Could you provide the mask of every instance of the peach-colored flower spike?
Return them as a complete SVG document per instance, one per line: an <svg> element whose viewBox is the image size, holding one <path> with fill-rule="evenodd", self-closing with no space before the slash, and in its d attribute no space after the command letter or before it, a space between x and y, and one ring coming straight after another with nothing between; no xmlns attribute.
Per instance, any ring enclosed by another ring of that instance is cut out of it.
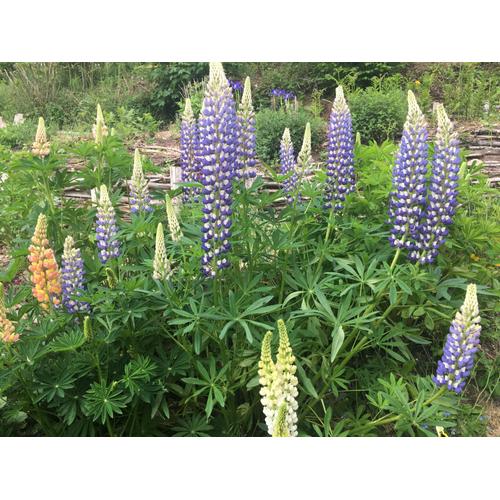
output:
<svg viewBox="0 0 500 500"><path fill-rule="evenodd" d="M3 285L0 281L0 340L6 343L12 343L16 342L19 338L19 334L15 334L15 329L13 324L6 316L6 310L4 302L4 292Z"/></svg>
<svg viewBox="0 0 500 500"><path fill-rule="evenodd" d="M37 299L43 309L47 310L50 304L57 307L60 303L61 289L61 283L60 274L53 250L49 247L49 243L47 239L47 221L45 215L40 213L29 250L29 254L28 258L30 262L29 270L31 274L31 280L34 285L32 289L33 296Z"/></svg>

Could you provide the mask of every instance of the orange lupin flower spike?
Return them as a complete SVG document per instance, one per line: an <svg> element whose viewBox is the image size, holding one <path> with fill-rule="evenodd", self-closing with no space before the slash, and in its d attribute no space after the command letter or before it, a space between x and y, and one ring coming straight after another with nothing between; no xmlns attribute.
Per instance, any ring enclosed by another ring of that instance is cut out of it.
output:
<svg viewBox="0 0 500 500"><path fill-rule="evenodd" d="M45 215L40 213L29 250L29 254L28 258L30 262L29 270L31 274L31 280L34 285L32 289L33 296L37 299L43 309L48 310L50 303L54 306L58 306L60 302L61 288L60 274L53 250L49 247L49 243L47 239L47 221Z"/></svg>
<svg viewBox="0 0 500 500"><path fill-rule="evenodd" d="M0 340L6 343L12 343L16 342L19 338L19 334L15 334L15 329L13 324L6 316L6 310L4 300L4 290L3 285L0 281Z"/></svg>

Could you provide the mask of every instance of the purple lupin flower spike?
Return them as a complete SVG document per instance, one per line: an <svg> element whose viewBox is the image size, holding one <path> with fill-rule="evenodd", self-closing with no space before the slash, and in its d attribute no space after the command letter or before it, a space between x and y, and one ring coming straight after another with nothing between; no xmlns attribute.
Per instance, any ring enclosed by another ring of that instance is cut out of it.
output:
<svg viewBox="0 0 500 500"><path fill-rule="evenodd" d="M288 176L283 182L283 189L289 202L293 202L295 190L296 190L298 178L296 171L296 163L294 155L294 149L290 134L290 130L286 128L283 134L280 146L280 154L281 174Z"/></svg>
<svg viewBox="0 0 500 500"><path fill-rule="evenodd" d="M255 166L256 164L256 157L255 114L252 103L250 78L246 77L244 89L240 106L237 113L238 129L237 160L238 159L236 178L245 179L245 186L251 185L252 181L256 176Z"/></svg>
<svg viewBox="0 0 500 500"><path fill-rule="evenodd" d="M68 312L72 314L77 313L85 313L89 311L90 307L88 303L77 298L84 293L84 269L80 251L79 249L74 247L74 241L71 236L67 236L64 245L64 250L62 258L62 301Z"/></svg>
<svg viewBox="0 0 500 500"><path fill-rule="evenodd" d="M204 252L202 259L202 271L206 277L216 277L216 272L230 266L226 255L231 248L230 239L231 234L232 196L232 180L236 172L237 121L234 100L221 63L210 63L210 75L199 120L200 143L199 158L202 166L203 202L202 248Z"/></svg>
<svg viewBox="0 0 500 500"><path fill-rule="evenodd" d="M481 329L476 287L474 284L468 284L465 300L463 304L451 324L444 348L442 357L438 364L437 372L433 379L437 386L445 386L449 390L457 393L461 393L465 385L467 376L469 375L473 367L475 354L479 347Z"/></svg>
<svg viewBox="0 0 500 500"><path fill-rule="evenodd" d="M152 211L151 200L149 193L148 184L143 172L141 156L140 155L139 149L135 148L133 172L130 184L130 204L132 213L150 212Z"/></svg>
<svg viewBox="0 0 500 500"><path fill-rule="evenodd" d="M118 257L120 252L119 247L119 242L116 238L117 233L116 218L115 211L111 203L106 185L100 186L100 197L97 208L96 235L99 258L102 264L106 264L110 258Z"/></svg>
<svg viewBox="0 0 500 500"><path fill-rule="evenodd" d="M194 115L190 99L186 97L185 104L185 108L182 116L180 134L180 146L181 154L180 158L181 172L181 182L200 182L200 178L199 165L197 157L198 149L198 127ZM199 189L195 188L184 187L183 200L186 203L197 200L199 193Z"/></svg>
<svg viewBox="0 0 500 500"><path fill-rule="evenodd" d="M345 99L342 87L340 85L336 90L336 95L330 116L328 131L328 140L327 177L324 197L326 210L333 208L337 211L342 210L346 195L352 192L355 187L354 164L354 139L353 135L351 115Z"/></svg>
<svg viewBox="0 0 500 500"><path fill-rule="evenodd" d="M392 192L390 193L389 220L392 226L389 240L392 246L411 250L415 248L415 242L418 237L418 228L425 202L426 189L425 178L427 170L428 156L428 149L427 140L428 134L425 119L412 92L408 90L408 113L398 153L393 171Z"/></svg>
<svg viewBox="0 0 500 500"><path fill-rule="evenodd" d="M411 260L418 261L423 264L432 263L437 257L439 248L445 241L448 234L448 226L452 223L457 203L458 185L460 162L460 155L458 135L453 129L453 124L449 119L442 104L437 106L437 120L438 124L432 166L432 171L427 202L419 228L419 237L416 243L416 248L409 256Z"/></svg>

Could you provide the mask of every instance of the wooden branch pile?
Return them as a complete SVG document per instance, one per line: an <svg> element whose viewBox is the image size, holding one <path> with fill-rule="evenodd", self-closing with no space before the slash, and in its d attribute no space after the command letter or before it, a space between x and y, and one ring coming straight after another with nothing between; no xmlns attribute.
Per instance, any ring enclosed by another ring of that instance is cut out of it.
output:
<svg viewBox="0 0 500 500"><path fill-rule="evenodd" d="M491 185L496 187L500 185L500 126L498 124L490 129L480 128L469 130L463 135L462 140L465 146L470 152L467 157L469 165L476 160L484 163L483 172L489 177Z"/></svg>

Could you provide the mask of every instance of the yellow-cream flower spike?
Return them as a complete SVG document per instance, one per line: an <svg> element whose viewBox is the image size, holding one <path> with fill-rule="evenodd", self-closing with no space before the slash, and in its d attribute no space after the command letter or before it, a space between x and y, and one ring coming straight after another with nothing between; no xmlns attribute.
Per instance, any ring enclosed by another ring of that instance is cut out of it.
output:
<svg viewBox="0 0 500 500"><path fill-rule="evenodd" d="M103 113L100 104L97 104L96 122L93 127L92 131L96 144L101 144L104 137L108 135L108 130L105 124Z"/></svg>
<svg viewBox="0 0 500 500"><path fill-rule="evenodd" d="M311 154L312 150L311 141L311 129L310 124L311 123L307 122L304 133L303 141L301 149L297 157L297 168L300 175L302 177L308 174L310 169L312 165L312 158Z"/></svg>
<svg viewBox="0 0 500 500"><path fill-rule="evenodd" d="M156 235L156 240L155 253L153 263L153 279L160 280L166 279L170 276L172 272L170 262L167 256L164 239L163 227L162 223L158 223Z"/></svg>
<svg viewBox="0 0 500 500"><path fill-rule="evenodd" d="M37 156L43 158L50 153L50 142L47 141L46 129L45 124L43 117L40 117L38 123L35 139L32 146L32 153Z"/></svg>
<svg viewBox="0 0 500 500"><path fill-rule="evenodd" d="M274 426L274 432L272 437L290 437L290 435L287 423L287 415L288 411L286 402L283 402L280 407L279 407Z"/></svg>
<svg viewBox="0 0 500 500"><path fill-rule="evenodd" d="M61 285L60 274L53 250L49 247L49 243L47 239L47 221L44 214L40 214L37 223L29 250L29 254L28 258L30 263L29 268L33 285L32 291L33 295L38 301L43 309L47 310L50 305L56 306L60 305Z"/></svg>
<svg viewBox="0 0 500 500"><path fill-rule="evenodd" d="M285 324L282 320L278 320L279 345L276 363L272 360L271 348L272 332L267 332L263 340L258 374L261 387L260 393L262 397L261 401L269 434L274 437L276 424L279 420L281 426L285 425L289 436L297 436L297 418L296 411L298 407L296 399L298 393L297 389L298 381L295 375L296 367ZM279 410L285 404L285 415L278 419ZM282 428L279 433L284 433Z"/></svg>
<svg viewBox="0 0 500 500"><path fill-rule="evenodd" d="M172 201L172 200L167 193L165 196L165 202L167 217L168 224L171 237L172 241L177 241L181 240L183 236L176 214Z"/></svg>

